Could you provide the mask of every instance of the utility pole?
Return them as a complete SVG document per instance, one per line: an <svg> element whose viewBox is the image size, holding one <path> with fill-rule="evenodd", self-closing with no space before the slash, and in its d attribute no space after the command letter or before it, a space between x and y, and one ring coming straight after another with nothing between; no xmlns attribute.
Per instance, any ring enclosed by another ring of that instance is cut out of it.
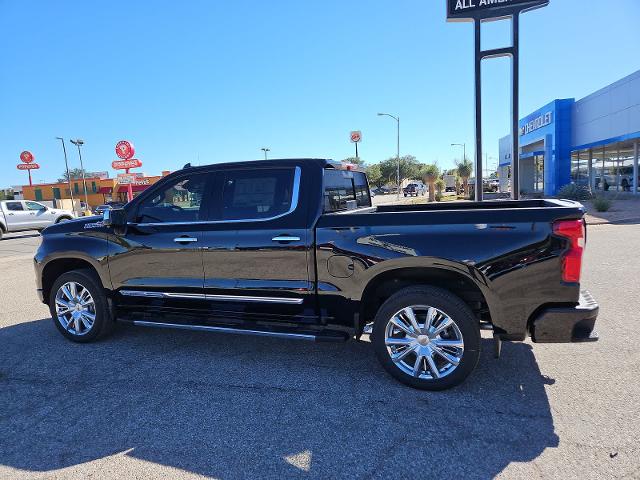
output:
<svg viewBox="0 0 640 480"><path fill-rule="evenodd" d="M67 175L67 181L69 188L71 198L72 202L72 210L75 214L75 203L73 194L73 190L71 186L70 172L69 171L67 155L65 143L63 138L59 137L54 137L59 140L60 140L62 144L65 162L66 171Z"/></svg>
<svg viewBox="0 0 640 480"><path fill-rule="evenodd" d="M400 120L399 116L395 116L387 113L378 113L378 116L387 116L393 118L397 123L397 158L396 156L397 162L397 200L401 199L400 198Z"/></svg>
<svg viewBox="0 0 640 480"><path fill-rule="evenodd" d="M70 142L77 146L80 163L81 167L83 184L85 200L85 208L89 209L88 198L88 191L87 187L86 182L85 170L83 166L83 162L81 152L81 147L84 143L84 141L80 139L75 140L71 139Z"/></svg>

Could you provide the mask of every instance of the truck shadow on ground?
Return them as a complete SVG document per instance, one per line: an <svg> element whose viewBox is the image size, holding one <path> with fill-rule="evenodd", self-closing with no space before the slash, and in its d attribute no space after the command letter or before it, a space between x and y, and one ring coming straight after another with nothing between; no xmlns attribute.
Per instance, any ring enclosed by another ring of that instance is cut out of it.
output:
<svg viewBox="0 0 640 480"><path fill-rule="evenodd" d="M412 390L394 381L378 365L369 344L354 342L343 344L313 344L273 339L122 327L109 340L81 346L62 339L49 318L0 329L0 464L28 472L49 472L120 454L193 473L224 478L307 478L366 477L389 478L455 476L467 478L491 478L513 462L530 462L547 448L559 445L544 385L554 383L541 375L529 344L505 344L501 361L492 359L492 342L484 339L480 366L464 385L448 392L434 393Z"/></svg>

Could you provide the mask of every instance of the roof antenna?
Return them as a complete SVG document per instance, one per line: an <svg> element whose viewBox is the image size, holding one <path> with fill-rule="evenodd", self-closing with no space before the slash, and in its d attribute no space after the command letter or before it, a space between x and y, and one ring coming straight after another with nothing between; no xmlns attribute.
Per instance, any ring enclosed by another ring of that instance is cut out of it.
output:
<svg viewBox="0 0 640 480"><path fill-rule="evenodd" d="M184 165L183 169L191 168L191 163L188 163Z"/></svg>

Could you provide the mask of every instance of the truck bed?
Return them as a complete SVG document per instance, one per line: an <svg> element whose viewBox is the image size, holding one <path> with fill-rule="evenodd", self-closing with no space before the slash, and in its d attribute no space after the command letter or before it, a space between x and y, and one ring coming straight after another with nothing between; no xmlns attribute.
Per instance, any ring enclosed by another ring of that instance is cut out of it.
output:
<svg viewBox="0 0 640 480"><path fill-rule="evenodd" d="M442 224L475 223L514 223L551 222L561 219L574 219L582 218L585 212L583 205L578 202L569 200L547 199L535 199L531 200L496 200L480 202L440 202L420 204L400 205L385 205L322 215L317 226L322 227L334 226L339 227L354 225L383 225L388 224L395 225L420 223L425 225Z"/></svg>

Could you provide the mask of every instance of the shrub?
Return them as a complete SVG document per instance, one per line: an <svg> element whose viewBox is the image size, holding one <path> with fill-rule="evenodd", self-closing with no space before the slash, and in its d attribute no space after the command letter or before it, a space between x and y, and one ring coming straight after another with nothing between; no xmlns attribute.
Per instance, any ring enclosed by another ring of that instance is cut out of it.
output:
<svg viewBox="0 0 640 480"><path fill-rule="evenodd" d="M611 207L613 202L609 199L603 196L597 196L593 201L593 205L595 209L599 212L604 212L608 211Z"/></svg>
<svg viewBox="0 0 640 480"><path fill-rule="evenodd" d="M561 188L558 194L558 197L561 198L573 200L588 200L593 198L593 194L591 192L590 187L582 185L568 184Z"/></svg>

